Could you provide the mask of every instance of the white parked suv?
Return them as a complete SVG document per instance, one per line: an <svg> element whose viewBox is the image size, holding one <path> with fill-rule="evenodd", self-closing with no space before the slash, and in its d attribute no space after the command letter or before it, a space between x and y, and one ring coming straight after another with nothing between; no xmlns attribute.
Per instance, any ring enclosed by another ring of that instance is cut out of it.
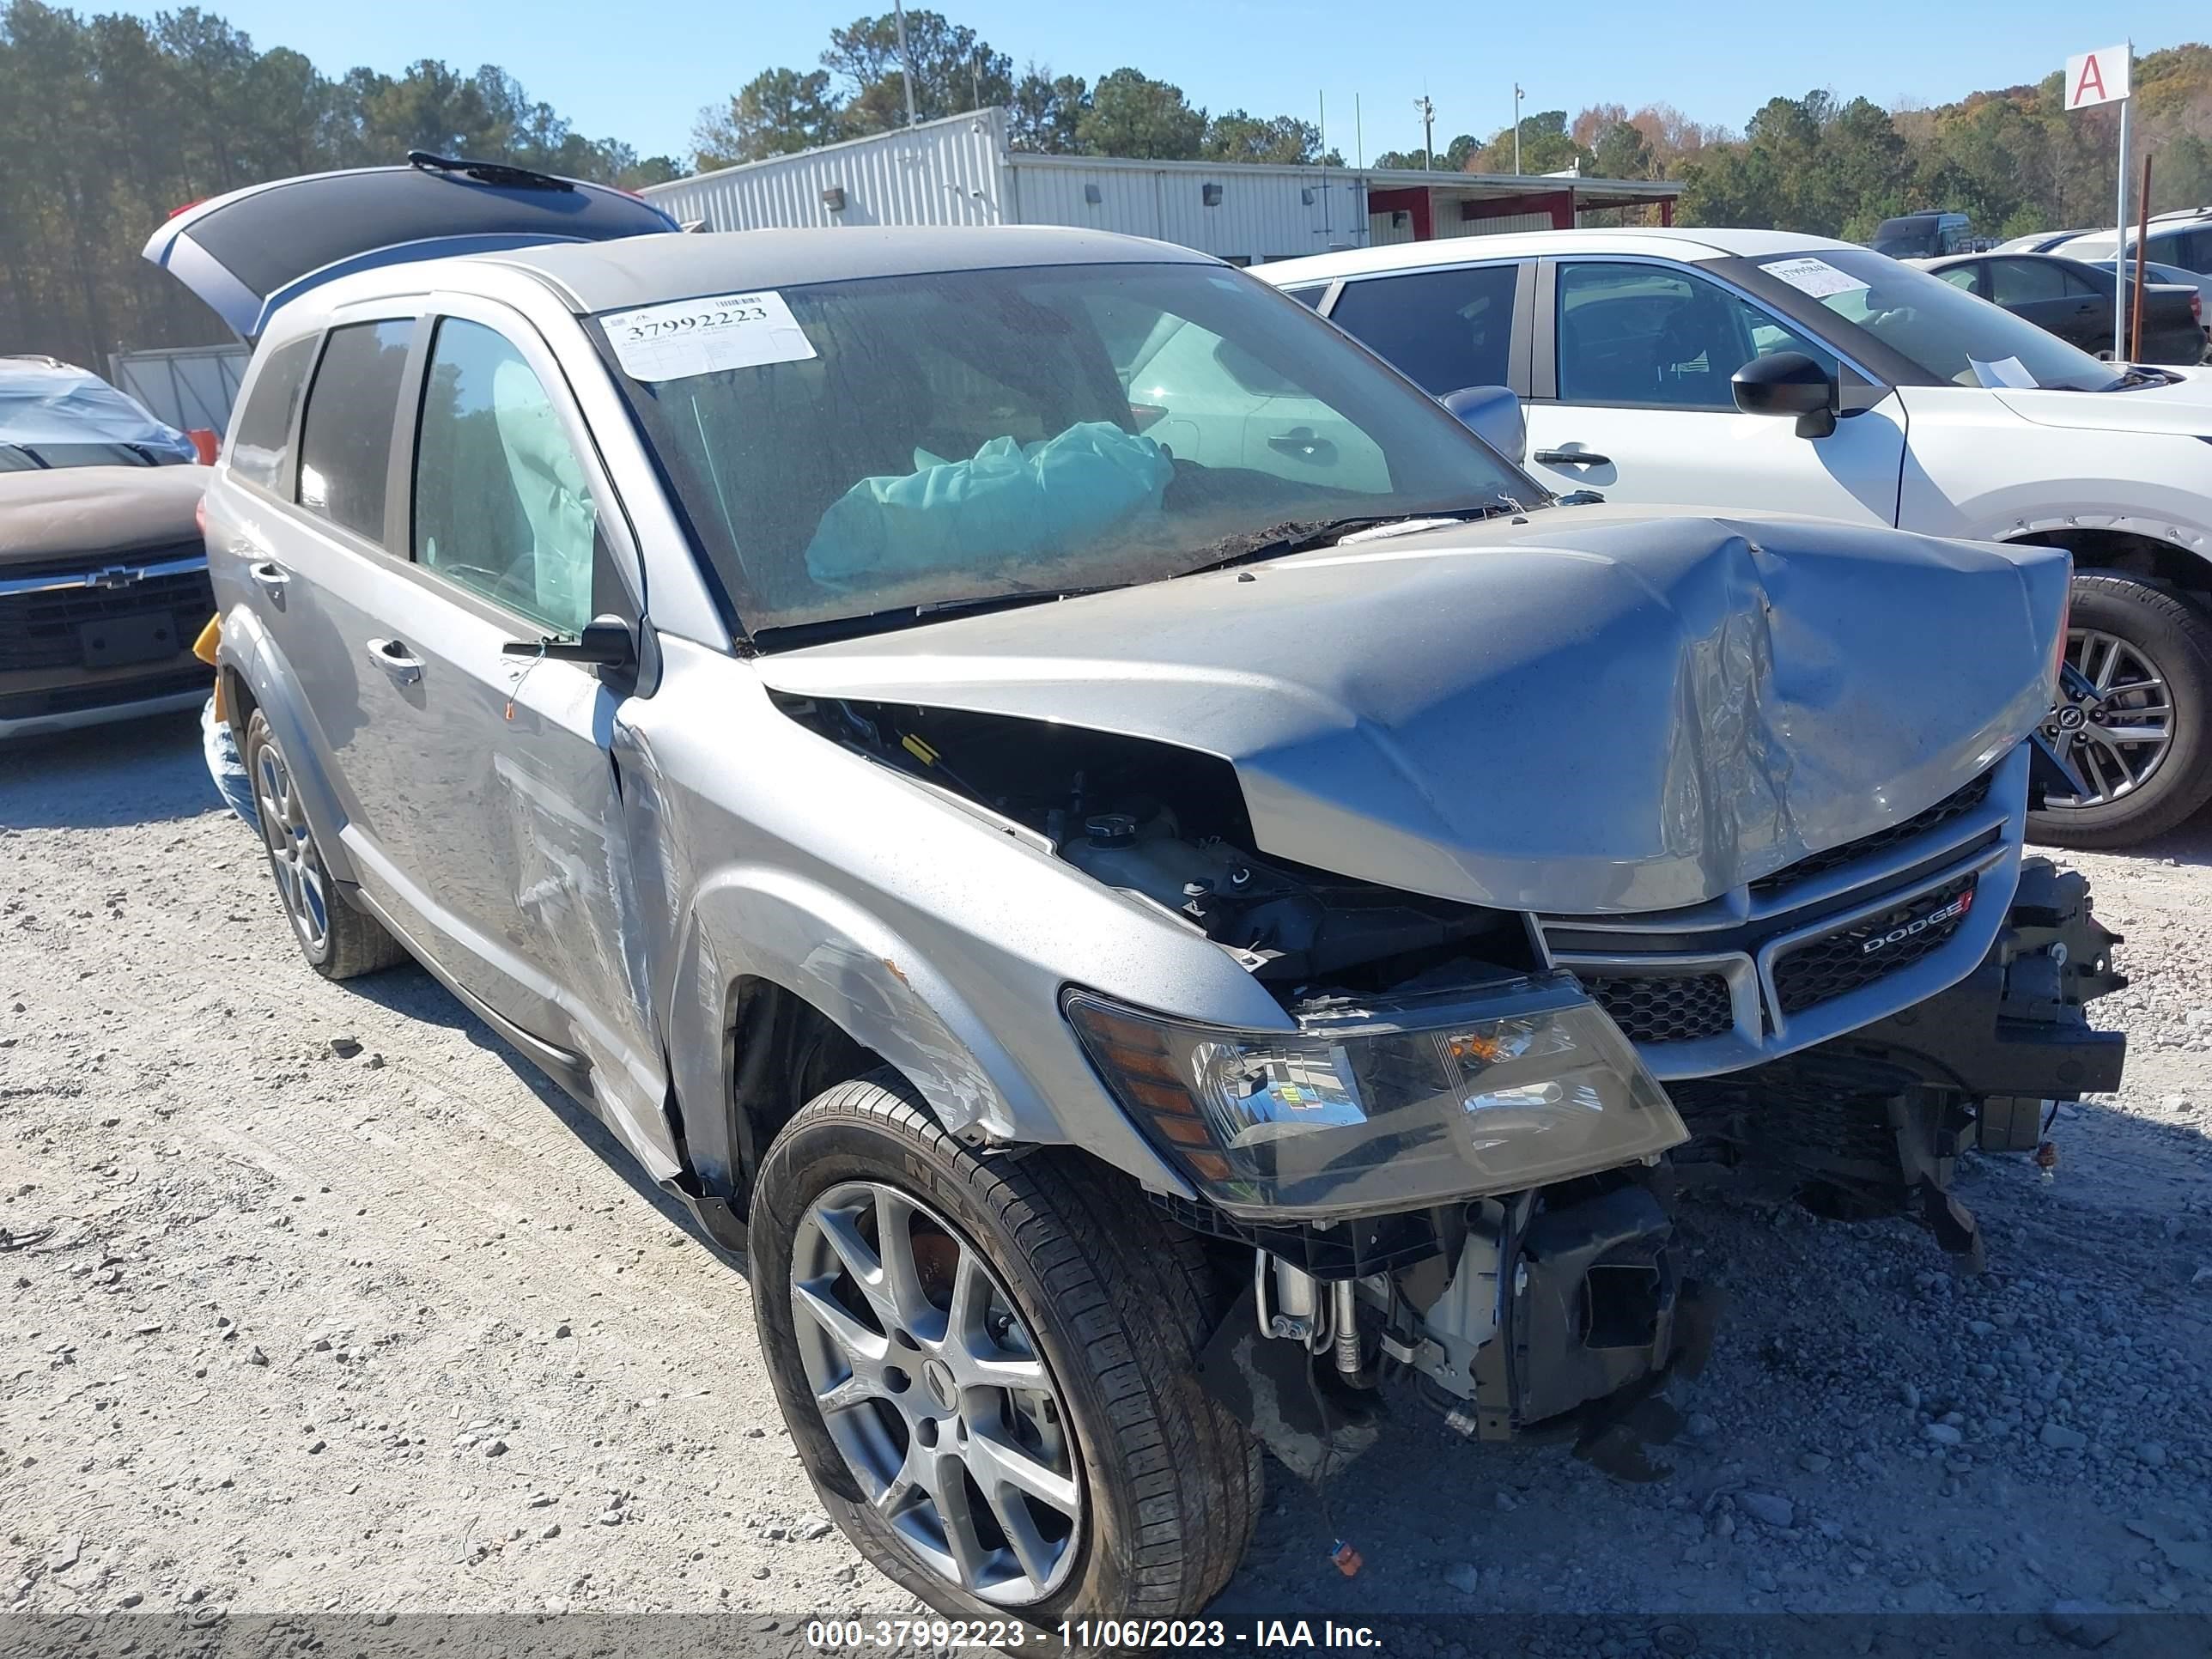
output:
<svg viewBox="0 0 2212 1659"><path fill-rule="evenodd" d="M2172 264L2196 272L2212 272L2212 208L2199 207L2160 214L2150 218L2145 243L2150 262ZM2048 250L2085 261L2112 258L2120 241L2116 229L2076 232ZM2125 240L2131 257L2139 238L2131 231Z"/></svg>
<svg viewBox="0 0 2212 1659"><path fill-rule="evenodd" d="M1951 285L1859 246L1777 232L1692 229L1529 233L1354 250L1257 267L1255 272L1322 313L1439 397L1474 386L1508 386L1523 404L1528 470L1562 492L1590 489L1620 502L1723 503L1751 512L1794 511L1956 537L2063 545L2077 564L2066 695L2046 727L2082 787L2035 816L2039 838L2080 847L2124 846L2172 828L2212 798L2212 384L2207 371L2112 366ZM1944 665L1929 663L1929 695L1942 696Z"/></svg>

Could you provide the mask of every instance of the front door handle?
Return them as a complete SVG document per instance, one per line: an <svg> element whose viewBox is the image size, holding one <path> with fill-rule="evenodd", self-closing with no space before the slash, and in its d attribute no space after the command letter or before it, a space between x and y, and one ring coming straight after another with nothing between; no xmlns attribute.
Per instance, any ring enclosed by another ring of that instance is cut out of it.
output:
<svg viewBox="0 0 2212 1659"><path fill-rule="evenodd" d="M1547 448L1535 451L1531 459L1540 465L1588 466L1612 465L1610 458L1604 454L1589 451Z"/></svg>
<svg viewBox="0 0 2212 1659"><path fill-rule="evenodd" d="M410 654L403 642L394 639L372 638L366 642L367 653L374 663L400 684L414 684L421 681L423 665L420 659Z"/></svg>
<svg viewBox="0 0 2212 1659"><path fill-rule="evenodd" d="M263 559L248 566L248 575L258 584L273 594L289 581L289 573L283 565L272 560Z"/></svg>
<svg viewBox="0 0 2212 1659"><path fill-rule="evenodd" d="M1267 439L1269 447L1278 453L1317 462L1327 462L1334 457L1334 445L1328 439L1317 436L1310 428L1300 426Z"/></svg>

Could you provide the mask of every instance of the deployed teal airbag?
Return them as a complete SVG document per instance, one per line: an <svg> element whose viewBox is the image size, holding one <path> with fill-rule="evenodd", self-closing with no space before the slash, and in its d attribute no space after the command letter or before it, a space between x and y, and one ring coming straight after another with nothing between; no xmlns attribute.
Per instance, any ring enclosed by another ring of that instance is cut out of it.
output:
<svg viewBox="0 0 2212 1659"><path fill-rule="evenodd" d="M1174 465L1158 443L1103 421L1079 423L1052 438L1018 446L1010 435L988 441L968 460L948 461L917 449L912 474L862 478L825 512L805 555L808 571L820 583L836 584L867 576L975 567L1012 556L1074 551L1133 516L1158 512Z"/></svg>

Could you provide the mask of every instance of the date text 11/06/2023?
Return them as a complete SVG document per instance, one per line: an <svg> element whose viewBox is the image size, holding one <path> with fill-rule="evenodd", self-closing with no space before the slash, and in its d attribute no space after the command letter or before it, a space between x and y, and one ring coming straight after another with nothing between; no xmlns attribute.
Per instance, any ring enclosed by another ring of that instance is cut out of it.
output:
<svg viewBox="0 0 2212 1659"><path fill-rule="evenodd" d="M1062 1620L1055 1632L1061 1645L1079 1649L1193 1649L1270 1650L1379 1650L1382 1640L1370 1626L1303 1620L1261 1620L1242 1623L1203 1620ZM1020 1649L1036 1634L1018 1620L848 1619L810 1620L804 1628L808 1646L823 1650Z"/></svg>

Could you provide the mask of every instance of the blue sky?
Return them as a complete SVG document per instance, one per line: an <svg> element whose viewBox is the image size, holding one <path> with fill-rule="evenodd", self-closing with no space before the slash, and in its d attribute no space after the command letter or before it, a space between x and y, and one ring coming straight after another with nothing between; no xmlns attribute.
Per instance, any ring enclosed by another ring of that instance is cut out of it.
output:
<svg viewBox="0 0 2212 1659"><path fill-rule="evenodd" d="M1080 5L951 0L937 7L1023 64L1030 58L1092 78L1125 63L1177 83L1200 105L1313 116L1325 93L1330 142L1353 156L1353 99L1362 100L1365 151L1419 147L1413 102L1425 88L1436 103L1438 146L1462 130L1484 136L1510 122L1515 77L1527 90L1523 110L1668 100L1698 119L1738 126L1769 95L1821 87L1881 101L1940 102L1974 89L2031 81L2060 68L2066 56L2132 35L2140 51L2212 36L2202 6L2148 0L2100 23L2080 4L2037 0L1939 7L1920 0L1855 0L1849 6L1728 3L1668 7L1619 0L1503 8L1420 0L1371 7L1291 0L1121 0ZM283 0L201 0L266 47L289 45L334 76L357 64L390 71L425 56L466 68L496 61L590 136L623 137L643 153L683 152L696 112L768 66L814 67L830 27L878 9L872 0L799 0L732 7L725 0L665 0L611 7L594 0L375 0L343 6ZM77 0L82 10L106 10L116 0Z"/></svg>

